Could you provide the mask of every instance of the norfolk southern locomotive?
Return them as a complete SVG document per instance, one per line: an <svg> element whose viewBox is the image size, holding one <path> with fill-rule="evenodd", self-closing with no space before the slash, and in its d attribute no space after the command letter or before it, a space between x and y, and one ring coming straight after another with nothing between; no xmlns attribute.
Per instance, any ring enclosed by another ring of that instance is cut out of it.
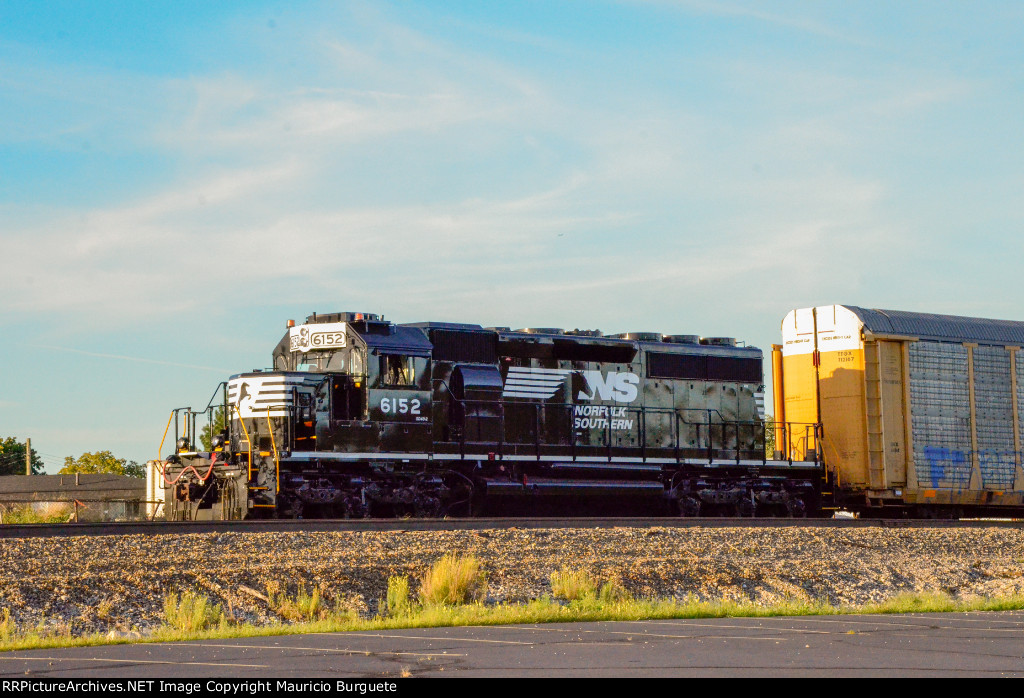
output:
<svg viewBox="0 0 1024 698"><path fill-rule="evenodd" d="M273 352L273 369L239 374L222 383L205 409L181 408L172 412L174 453L156 464L168 518L180 520L261 516L307 517L464 516L511 509L523 513L588 511L683 515L802 516L821 512L822 467L813 448L814 424L777 424L767 435L787 444L775 454L792 453L803 442L802 460L766 460L762 350L737 345L733 339L639 332L605 336L601 332L544 328L515 330L438 322L395 324L369 313L312 314L298 327L293 322Z"/></svg>

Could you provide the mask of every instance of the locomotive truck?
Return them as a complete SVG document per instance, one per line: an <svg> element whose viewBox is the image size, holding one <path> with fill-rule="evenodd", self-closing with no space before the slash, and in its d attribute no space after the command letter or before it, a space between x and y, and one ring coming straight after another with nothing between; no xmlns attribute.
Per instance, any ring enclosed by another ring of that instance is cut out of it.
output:
<svg viewBox="0 0 1024 698"><path fill-rule="evenodd" d="M150 475L164 501L164 515L172 520L306 517L468 516L494 512L529 514L582 512L743 516L805 516L826 513L828 492L818 451L817 420L777 422L766 431L762 351L727 338L635 332L605 336L601 331L498 327L436 322L397 324L371 313L312 314L300 325L292 322L272 353L272 368L233 375L219 386L204 409L180 408L171 412L160 453L170 433L175 452L155 462Z"/></svg>

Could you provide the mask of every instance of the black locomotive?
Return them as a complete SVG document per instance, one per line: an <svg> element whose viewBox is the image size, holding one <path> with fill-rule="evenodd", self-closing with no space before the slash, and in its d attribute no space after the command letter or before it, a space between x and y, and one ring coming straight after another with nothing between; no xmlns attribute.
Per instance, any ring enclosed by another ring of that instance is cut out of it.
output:
<svg viewBox="0 0 1024 698"><path fill-rule="evenodd" d="M822 467L813 448L802 461L766 459L766 438L813 443L816 425L766 424L763 414L763 355L758 348L739 346L731 339L639 332L605 336L601 332L539 328L517 330L438 322L395 324L369 313L312 314L298 327L293 322L273 353L273 369L238 374L221 384L205 409L181 408L173 412L175 451L151 471L164 495L166 517L178 520L264 516L308 517L465 516L489 512L720 515L814 516L822 511Z"/></svg>

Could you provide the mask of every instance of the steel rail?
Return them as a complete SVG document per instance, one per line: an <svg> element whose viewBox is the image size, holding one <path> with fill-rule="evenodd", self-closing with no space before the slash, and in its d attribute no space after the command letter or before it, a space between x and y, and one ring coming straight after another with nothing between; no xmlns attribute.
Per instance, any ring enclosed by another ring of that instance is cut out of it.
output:
<svg viewBox="0 0 1024 698"><path fill-rule="evenodd" d="M678 528L874 528L920 529L991 528L1024 528L1024 519L976 519L954 520L916 519L714 518L646 518L617 517L601 518L519 517L511 518L407 519L282 519L227 521L158 522L101 522L46 524L0 524L0 538L29 538L128 535L174 535L203 533L326 532L490 530L497 529Z"/></svg>

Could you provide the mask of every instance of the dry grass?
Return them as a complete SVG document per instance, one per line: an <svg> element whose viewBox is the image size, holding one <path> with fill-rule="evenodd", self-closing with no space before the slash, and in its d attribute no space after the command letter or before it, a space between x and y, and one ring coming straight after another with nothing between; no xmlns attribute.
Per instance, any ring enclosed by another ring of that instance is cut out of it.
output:
<svg viewBox="0 0 1024 698"><path fill-rule="evenodd" d="M97 605L95 611L97 619L98 618L105 621L110 621L113 616L114 604L110 599L104 598Z"/></svg>
<svg viewBox="0 0 1024 698"><path fill-rule="evenodd" d="M61 506L49 507L54 510L47 513L39 513L30 505L8 507L0 505L0 524L39 524L66 523L72 515L68 513L67 506Z"/></svg>
<svg viewBox="0 0 1024 698"><path fill-rule="evenodd" d="M597 584L585 570L576 570L563 567L562 569L551 574L550 579L552 590L552 595L557 598L573 601L595 597L597 592Z"/></svg>
<svg viewBox="0 0 1024 698"><path fill-rule="evenodd" d="M11 617L10 609L5 607L0 614L0 642L7 643L17 634L17 628Z"/></svg>
<svg viewBox="0 0 1024 698"><path fill-rule="evenodd" d="M421 602L430 605L458 605L473 601L481 601L486 597L487 589L486 575L482 572L479 559L474 556L459 557L449 554L437 561L424 576L420 584L419 597Z"/></svg>

